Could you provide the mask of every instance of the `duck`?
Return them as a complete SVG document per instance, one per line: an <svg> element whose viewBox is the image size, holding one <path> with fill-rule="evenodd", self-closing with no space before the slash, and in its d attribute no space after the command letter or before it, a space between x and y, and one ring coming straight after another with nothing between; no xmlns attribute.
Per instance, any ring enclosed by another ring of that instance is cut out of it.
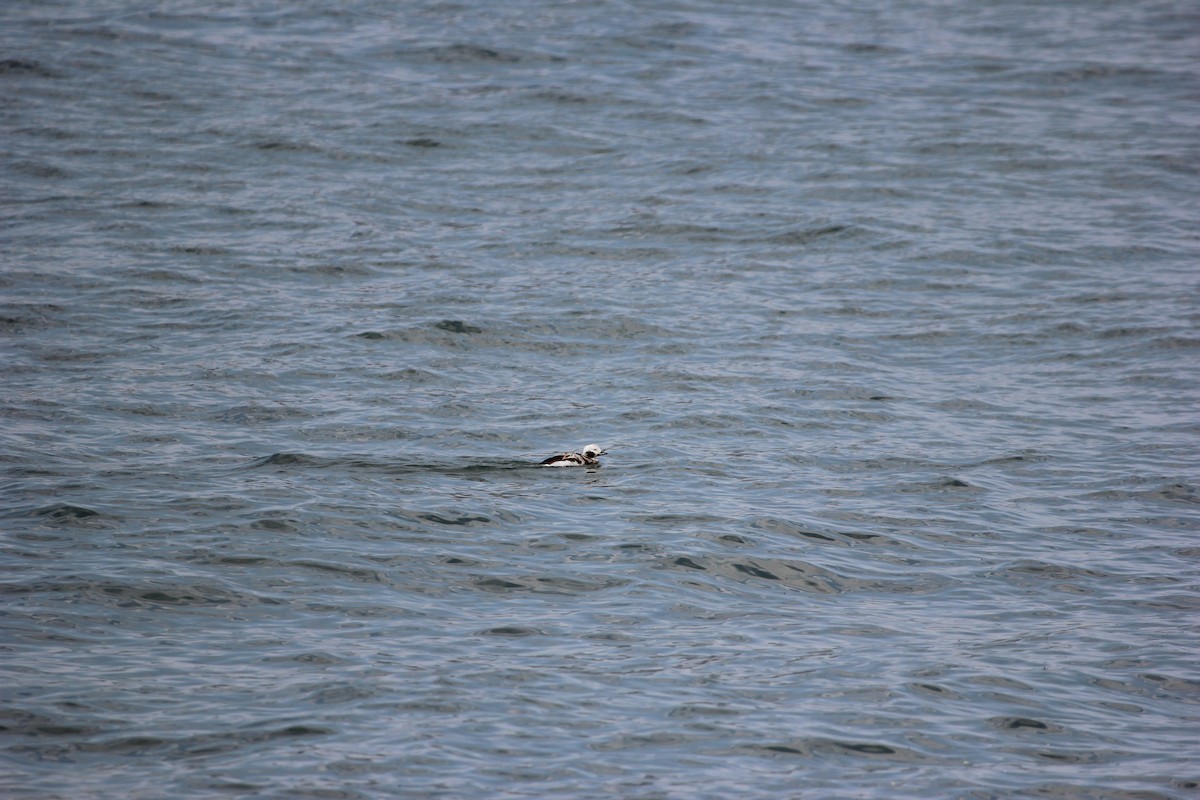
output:
<svg viewBox="0 0 1200 800"><path fill-rule="evenodd" d="M579 452L565 452L549 457L541 462L542 466L562 467L579 466L599 466L600 464L597 457L607 452L597 444L589 444Z"/></svg>

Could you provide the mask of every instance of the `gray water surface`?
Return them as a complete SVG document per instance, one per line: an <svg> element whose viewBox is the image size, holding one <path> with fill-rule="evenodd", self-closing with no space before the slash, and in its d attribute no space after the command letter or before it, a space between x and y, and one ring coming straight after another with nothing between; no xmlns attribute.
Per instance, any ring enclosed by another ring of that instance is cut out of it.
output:
<svg viewBox="0 0 1200 800"><path fill-rule="evenodd" d="M871 3L550 2L40 3L15 1L0 7L1 565L0 787L6 797L1189 798L1200 788L1200 591L1200 242L1200 17L1191 3ZM600 469L540 469L540 458L596 440L610 449Z"/></svg>

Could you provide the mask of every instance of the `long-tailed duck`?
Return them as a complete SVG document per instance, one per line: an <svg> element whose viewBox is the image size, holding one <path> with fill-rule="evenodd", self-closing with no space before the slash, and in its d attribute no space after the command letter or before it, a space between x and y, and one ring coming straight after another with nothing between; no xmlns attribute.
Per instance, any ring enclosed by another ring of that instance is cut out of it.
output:
<svg viewBox="0 0 1200 800"><path fill-rule="evenodd" d="M542 461L540 465L558 467L583 466L599 466L598 456L606 453L598 444L589 444L580 452L567 452L552 456Z"/></svg>

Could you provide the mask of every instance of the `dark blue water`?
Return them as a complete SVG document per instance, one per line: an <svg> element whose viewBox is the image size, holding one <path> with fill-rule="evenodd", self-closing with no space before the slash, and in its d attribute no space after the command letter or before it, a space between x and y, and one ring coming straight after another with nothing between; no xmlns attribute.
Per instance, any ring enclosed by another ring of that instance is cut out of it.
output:
<svg viewBox="0 0 1200 800"><path fill-rule="evenodd" d="M6 3L0 11L0 461L0 653L0 787L6 797L1138 798L1190 798L1200 784L1200 625L1200 241L1200 16L1190 3L638 3L355 3L344 4ZM600 469L540 469L542 457L594 441L610 449Z"/></svg>

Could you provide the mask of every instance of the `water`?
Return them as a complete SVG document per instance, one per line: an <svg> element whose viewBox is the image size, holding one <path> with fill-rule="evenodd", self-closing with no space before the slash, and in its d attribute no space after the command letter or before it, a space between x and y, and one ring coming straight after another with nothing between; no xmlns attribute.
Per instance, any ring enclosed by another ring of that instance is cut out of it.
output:
<svg viewBox="0 0 1200 800"><path fill-rule="evenodd" d="M6 3L0 13L3 180L3 491L3 790L6 797L602 797L1157 798L1194 796L1200 778L1197 628L1200 519L1197 222L1200 20L1190 3L706 3L356 3L339 4ZM539 459L596 440L611 450L600 470L542 470Z"/></svg>

